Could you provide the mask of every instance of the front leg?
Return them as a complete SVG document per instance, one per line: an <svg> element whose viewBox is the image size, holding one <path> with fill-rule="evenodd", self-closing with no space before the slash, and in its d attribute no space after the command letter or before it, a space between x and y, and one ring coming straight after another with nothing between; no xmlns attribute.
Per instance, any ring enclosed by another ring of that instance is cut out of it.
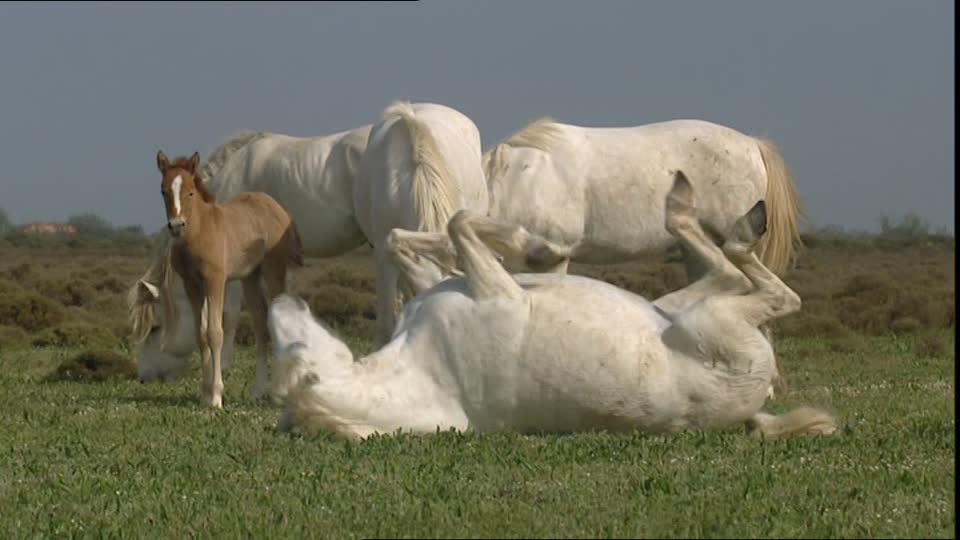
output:
<svg viewBox="0 0 960 540"><path fill-rule="evenodd" d="M460 210L448 223L448 233L457 251L459 265L463 270L473 298L477 301L506 298L519 300L525 296L523 290L501 264L491 247L479 238L474 227L475 223L482 222L487 219L468 210Z"/></svg>
<svg viewBox="0 0 960 540"><path fill-rule="evenodd" d="M395 228L386 237L386 251L399 272L401 280L405 283L411 297L432 287L447 275L460 273L455 270L456 262L456 253L448 236L442 233L411 231Z"/></svg>
<svg viewBox="0 0 960 540"><path fill-rule="evenodd" d="M210 351L207 335L207 322L205 294L202 282L192 278L183 278L183 285L188 298L193 316L196 343L201 356L201 393L203 398L207 399L206 388L206 381L208 377L208 370Z"/></svg>
<svg viewBox="0 0 960 540"><path fill-rule="evenodd" d="M221 275L207 277L205 281L207 326L207 338L210 349L209 362L205 371L205 396L209 405L215 408L222 408L223 393L222 368L221 370L223 339L223 312L225 281Z"/></svg>

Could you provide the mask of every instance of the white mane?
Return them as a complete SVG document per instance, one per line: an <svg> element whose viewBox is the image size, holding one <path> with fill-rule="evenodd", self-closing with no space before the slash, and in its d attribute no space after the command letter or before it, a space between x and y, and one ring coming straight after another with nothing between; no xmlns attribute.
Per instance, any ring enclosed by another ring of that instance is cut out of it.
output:
<svg viewBox="0 0 960 540"><path fill-rule="evenodd" d="M562 133L556 121L550 117L542 117L532 122L515 132L486 152L483 157L483 169L488 180L493 177L502 173L507 164L503 152L506 147L512 147L516 148L523 147L534 148L548 153L557 146L562 139Z"/></svg>
<svg viewBox="0 0 960 540"><path fill-rule="evenodd" d="M226 141L212 151L198 169L201 176L205 182L209 180L218 173L229 158L232 155L238 150L251 142L261 138L267 134L266 132L244 129L236 132L229 136Z"/></svg>

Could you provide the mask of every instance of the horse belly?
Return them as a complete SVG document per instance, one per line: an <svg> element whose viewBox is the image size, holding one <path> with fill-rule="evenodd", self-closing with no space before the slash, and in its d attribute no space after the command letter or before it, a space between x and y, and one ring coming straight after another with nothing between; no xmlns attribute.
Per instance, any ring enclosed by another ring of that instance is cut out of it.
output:
<svg viewBox="0 0 960 540"><path fill-rule="evenodd" d="M670 387L666 350L659 338L659 323L657 313L642 301L625 298L616 291L599 286L581 284L574 280L562 280L558 286L547 286L529 291L532 305L521 347L510 365L500 366L500 373L510 375L488 397L483 423L476 422L478 429L559 432L571 432L598 429L624 430L657 426L661 421L656 407L651 403L658 391Z"/></svg>

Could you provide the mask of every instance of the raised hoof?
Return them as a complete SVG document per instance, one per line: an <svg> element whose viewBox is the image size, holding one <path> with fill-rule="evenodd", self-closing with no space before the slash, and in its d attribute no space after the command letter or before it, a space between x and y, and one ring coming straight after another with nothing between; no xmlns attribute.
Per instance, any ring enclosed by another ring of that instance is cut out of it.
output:
<svg viewBox="0 0 960 540"><path fill-rule="evenodd" d="M767 215L765 202L761 200L752 207L749 211L736 221L731 231L728 241L732 245L743 246L749 250L753 248L767 229Z"/></svg>

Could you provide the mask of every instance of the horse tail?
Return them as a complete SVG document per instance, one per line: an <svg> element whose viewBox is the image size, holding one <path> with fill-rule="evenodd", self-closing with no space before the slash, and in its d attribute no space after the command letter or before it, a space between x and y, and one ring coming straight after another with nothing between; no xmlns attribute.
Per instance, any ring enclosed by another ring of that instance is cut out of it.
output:
<svg viewBox="0 0 960 540"><path fill-rule="evenodd" d="M168 334L168 329L176 327L177 317L176 304L172 297L171 288L174 271L172 267L172 255L173 239L164 228L160 234L150 266L140 279L127 292L127 302L129 310L129 318L134 338L140 343L148 336L156 315L153 308L153 298L159 297L164 315L164 340Z"/></svg>
<svg viewBox="0 0 960 540"><path fill-rule="evenodd" d="M754 436L766 439L773 439L803 434L831 434L836 432L837 425L833 416L826 412L810 407L802 406L780 416L767 413L759 412L752 417L747 423L747 427Z"/></svg>
<svg viewBox="0 0 960 540"><path fill-rule="evenodd" d="M800 235L799 226L804 214L801 201L790 173L777 146L769 139L757 137L757 141L765 167L767 178L766 200L768 212L768 232L759 242L757 249L760 260L775 274L782 275L793 267L797 256L803 245Z"/></svg>
<svg viewBox="0 0 960 540"><path fill-rule="evenodd" d="M212 151L205 162L201 164L198 169L203 180L207 181L218 173L230 157L238 150L244 147L248 144L265 136L265 132L246 129L235 132L223 143Z"/></svg>
<svg viewBox="0 0 960 540"><path fill-rule="evenodd" d="M446 230L447 223L459 207L460 194L459 189L438 146L428 127L416 117L413 107L409 102L395 102L384 111L384 119L396 118L405 125L410 140L412 173L411 184L413 203L417 218L417 230L429 232L442 232Z"/></svg>

